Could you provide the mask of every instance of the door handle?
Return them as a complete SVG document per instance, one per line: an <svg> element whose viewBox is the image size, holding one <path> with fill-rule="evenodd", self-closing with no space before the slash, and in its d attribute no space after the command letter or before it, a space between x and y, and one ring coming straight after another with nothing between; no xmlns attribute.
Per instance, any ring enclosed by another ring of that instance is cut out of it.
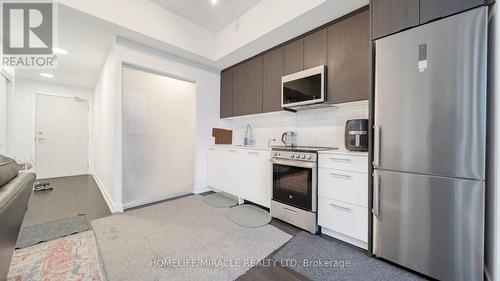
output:
<svg viewBox="0 0 500 281"><path fill-rule="evenodd" d="M254 155L258 155L260 153L253 151L248 151L248 154Z"/></svg>
<svg viewBox="0 0 500 281"><path fill-rule="evenodd" d="M379 175L375 173L373 173L373 201L372 212L375 216L379 217L380 213L380 184Z"/></svg>
<svg viewBox="0 0 500 281"><path fill-rule="evenodd" d="M329 205L334 208L339 209L346 212L352 212L352 209L346 207L340 206L336 204L330 203Z"/></svg>
<svg viewBox="0 0 500 281"><path fill-rule="evenodd" d="M352 159L342 158L337 158L331 157L329 158L333 161L340 162L351 163L352 161Z"/></svg>
<svg viewBox="0 0 500 281"><path fill-rule="evenodd" d="M373 163L372 161L373 166L378 167L380 164L380 142L381 130L381 126L379 125L374 125L374 146Z"/></svg>
<svg viewBox="0 0 500 281"><path fill-rule="evenodd" d="M45 141L47 139L45 138L38 138L38 141Z"/></svg>
<svg viewBox="0 0 500 281"><path fill-rule="evenodd" d="M335 173L331 173L329 174L333 177L345 179L352 179L352 177L348 175L344 175Z"/></svg>

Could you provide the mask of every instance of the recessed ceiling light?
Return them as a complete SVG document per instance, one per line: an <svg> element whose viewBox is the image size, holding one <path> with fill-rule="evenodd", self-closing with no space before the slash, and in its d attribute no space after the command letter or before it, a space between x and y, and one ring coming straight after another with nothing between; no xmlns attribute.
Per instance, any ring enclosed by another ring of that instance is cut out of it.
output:
<svg viewBox="0 0 500 281"><path fill-rule="evenodd" d="M64 49L55 47L53 49L53 53L63 55L67 55L70 53Z"/></svg>
<svg viewBox="0 0 500 281"><path fill-rule="evenodd" d="M210 1L212 5L216 5L218 1L216 0L210 0Z"/></svg>
<svg viewBox="0 0 500 281"><path fill-rule="evenodd" d="M54 75L49 73L40 73L40 76L47 78L54 78Z"/></svg>

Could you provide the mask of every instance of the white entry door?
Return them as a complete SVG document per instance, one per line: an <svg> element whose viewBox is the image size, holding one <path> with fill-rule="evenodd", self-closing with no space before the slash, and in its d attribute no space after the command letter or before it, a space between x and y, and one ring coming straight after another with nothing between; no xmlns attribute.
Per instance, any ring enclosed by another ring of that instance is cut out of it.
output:
<svg viewBox="0 0 500 281"><path fill-rule="evenodd" d="M39 94L36 94L36 125L35 130L36 152L35 165L37 178L48 178L70 176L88 174L89 108L88 100L78 98Z"/></svg>

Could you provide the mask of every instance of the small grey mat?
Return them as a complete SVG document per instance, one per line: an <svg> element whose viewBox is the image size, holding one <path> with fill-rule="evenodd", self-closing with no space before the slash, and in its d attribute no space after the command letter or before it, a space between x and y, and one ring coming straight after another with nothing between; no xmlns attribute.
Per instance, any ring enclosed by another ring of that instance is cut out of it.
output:
<svg viewBox="0 0 500 281"><path fill-rule="evenodd" d="M232 207L238 204L238 200L229 195L222 192L218 192L220 193L215 193L208 195L202 197L202 201L206 204L213 207L218 208L227 208Z"/></svg>
<svg viewBox="0 0 500 281"><path fill-rule="evenodd" d="M19 249L34 245L39 243L48 241L89 230L89 224L85 215L77 215L68 217L56 220L41 224L34 225L22 228L19 234L16 245L16 249Z"/></svg>
<svg viewBox="0 0 500 281"><path fill-rule="evenodd" d="M426 280L414 274L399 268L390 264L369 256L364 252L336 241L323 238L317 235L313 235L305 232L300 232L275 254L274 259L281 261L283 265L288 267L314 281L333 280L354 280L358 281L385 280L389 281L410 280ZM321 265L311 263L319 261L326 262ZM344 266L339 264L343 262Z"/></svg>
<svg viewBox="0 0 500 281"><path fill-rule="evenodd" d="M261 208L253 205L247 204L243 204L245 205L240 205L232 208L227 211L226 216L228 219L237 224L244 227L260 227L269 224L271 221L271 217L269 213Z"/></svg>

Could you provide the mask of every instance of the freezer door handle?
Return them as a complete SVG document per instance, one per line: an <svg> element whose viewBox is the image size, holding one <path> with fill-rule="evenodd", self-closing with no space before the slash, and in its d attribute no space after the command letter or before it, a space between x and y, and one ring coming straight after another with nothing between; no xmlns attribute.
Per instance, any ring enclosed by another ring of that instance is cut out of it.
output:
<svg viewBox="0 0 500 281"><path fill-rule="evenodd" d="M373 175L373 203L372 212L375 216L379 217L380 213L380 184L379 175L374 172Z"/></svg>
<svg viewBox="0 0 500 281"><path fill-rule="evenodd" d="M376 124L374 126L374 147L373 162L373 166L378 167L380 164L380 140L381 126Z"/></svg>

